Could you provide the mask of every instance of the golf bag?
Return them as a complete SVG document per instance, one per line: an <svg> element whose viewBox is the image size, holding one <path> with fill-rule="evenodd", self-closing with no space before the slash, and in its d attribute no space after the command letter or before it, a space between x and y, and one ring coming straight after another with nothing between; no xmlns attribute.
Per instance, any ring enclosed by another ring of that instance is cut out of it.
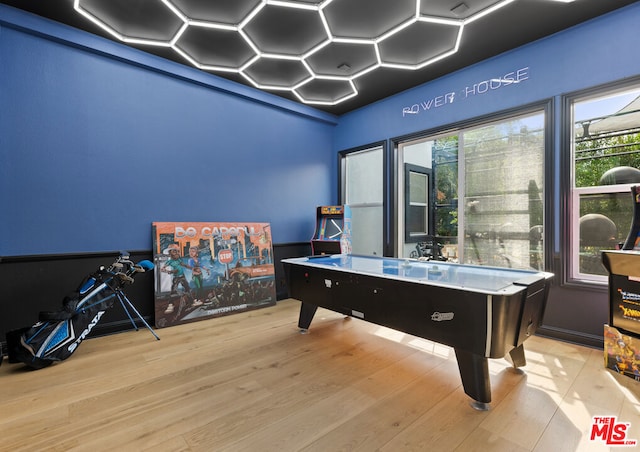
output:
<svg viewBox="0 0 640 452"><path fill-rule="evenodd" d="M48 366L54 362L64 360L70 357L99 321L107 309L111 308L116 300L120 302L136 330L138 329L129 311L130 308L158 340L159 338L124 294L123 287L134 282L134 275L151 270L155 267L149 260L143 260L136 264L130 260L128 253L123 253L107 268L101 267L94 273L86 277L75 292L63 300L62 309L54 312L40 312L39 321L33 326L7 332L8 363L23 363L34 369L40 369Z"/></svg>

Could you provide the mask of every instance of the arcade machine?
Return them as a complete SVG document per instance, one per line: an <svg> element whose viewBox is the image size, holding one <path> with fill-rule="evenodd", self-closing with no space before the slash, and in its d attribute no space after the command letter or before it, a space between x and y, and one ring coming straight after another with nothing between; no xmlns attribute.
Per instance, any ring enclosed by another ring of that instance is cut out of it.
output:
<svg viewBox="0 0 640 452"><path fill-rule="evenodd" d="M640 381L640 186L631 186L634 205L634 215L629 234L621 250L602 251L602 258L603 264L609 273L609 324L604 327L605 361L605 366L619 373Z"/></svg>
<svg viewBox="0 0 640 452"><path fill-rule="evenodd" d="M351 212L349 206L345 205L337 206L321 206L317 207L316 216L316 228L311 243L312 255L338 254L351 254Z"/></svg>

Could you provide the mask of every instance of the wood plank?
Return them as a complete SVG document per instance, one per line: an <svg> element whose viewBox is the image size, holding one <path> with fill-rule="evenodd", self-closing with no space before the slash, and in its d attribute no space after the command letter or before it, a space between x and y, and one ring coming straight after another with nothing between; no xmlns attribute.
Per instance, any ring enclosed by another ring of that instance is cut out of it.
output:
<svg viewBox="0 0 640 452"><path fill-rule="evenodd" d="M453 349L319 308L308 334L300 334L296 325L300 302L285 299L272 307L158 330L160 342L143 330L87 340L69 360L38 371L27 371L23 366L4 363L0 368L0 450L104 451L109 450L200 451L222 450L299 451L403 451L421 450L545 451L610 450L602 442L589 439L593 415L612 415L631 424L628 438L640 439L640 383L604 368L602 351L534 336L525 343L527 366L517 371L505 360L489 360L493 400L489 411L481 412L472 409L463 391Z"/></svg>

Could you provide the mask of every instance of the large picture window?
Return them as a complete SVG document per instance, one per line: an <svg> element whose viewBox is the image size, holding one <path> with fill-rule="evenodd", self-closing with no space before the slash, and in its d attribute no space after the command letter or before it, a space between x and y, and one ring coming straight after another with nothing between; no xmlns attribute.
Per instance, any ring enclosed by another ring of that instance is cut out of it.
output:
<svg viewBox="0 0 640 452"><path fill-rule="evenodd" d="M429 137L398 144L399 160L406 165L419 162L433 171L433 196L430 200L436 241L442 245L443 257L464 263L504 267L544 269L544 196L543 192L545 168L545 111L540 110L506 117L494 122L462 128L457 133ZM401 256L410 257L417 254L409 236L399 236ZM406 230L399 225L398 231ZM399 221L406 217L398 215ZM399 197L404 192L398 190Z"/></svg>
<svg viewBox="0 0 640 452"><path fill-rule="evenodd" d="M577 280L606 282L608 273L601 263L601 250L615 248L624 242L629 232L633 216L633 199L630 191L631 185L640 184L640 116L640 83L633 86L600 91L583 96L577 96L569 100L572 126L571 143L572 152L571 213L571 253L570 276Z"/></svg>

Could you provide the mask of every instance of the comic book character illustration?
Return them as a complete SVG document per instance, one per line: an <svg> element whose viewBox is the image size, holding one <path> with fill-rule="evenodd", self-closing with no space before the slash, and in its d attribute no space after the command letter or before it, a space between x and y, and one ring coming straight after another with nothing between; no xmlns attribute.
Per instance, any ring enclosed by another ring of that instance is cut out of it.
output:
<svg viewBox="0 0 640 452"><path fill-rule="evenodd" d="M199 255L199 248L196 246L191 246L189 250L189 258L187 267L191 269L192 274L191 279L191 283L193 284L195 300L194 305L202 304L203 280L204 280L203 269L209 276L211 272L209 269L202 266Z"/></svg>
<svg viewBox="0 0 640 452"><path fill-rule="evenodd" d="M634 379L640 382L640 348L636 339L631 336L621 334L617 329L605 325L604 343L605 345L605 366L619 373Z"/></svg>
<svg viewBox="0 0 640 452"><path fill-rule="evenodd" d="M192 294L191 289L185 275L184 268L190 268L182 260L179 246L176 244L172 244L162 253L169 254L169 259L162 267L160 271L171 274L172 278L170 295L175 296L180 295L178 291L179 286L182 286L183 291L183 295L192 298ZM165 310L165 314L169 314L173 312L175 306L170 302Z"/></svg>

